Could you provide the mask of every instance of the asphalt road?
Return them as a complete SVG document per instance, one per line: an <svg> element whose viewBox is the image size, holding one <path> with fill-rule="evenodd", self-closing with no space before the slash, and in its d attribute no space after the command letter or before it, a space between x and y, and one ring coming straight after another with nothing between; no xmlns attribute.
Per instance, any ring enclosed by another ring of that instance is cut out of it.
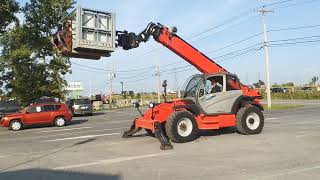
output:
<svg viewBox="0 0 320 180"><path fill-rule="evenodd" d="M262 134L250 136L241 135L225 130L211 131L203 134L197 141L181 144L173 144L175 149L167 151L160 150L157 139L147 136L143 132L137 137L126 139L121 138L122 132L129 128L133 119L138 113L133 109L128 109L97 113L91 117L78 117L74 118L73 124L62 128L52 127L38 127L26 129L18 132L9 131L5 128L0 128L0 180L8 180L15 179L32 180L36 179L55 180L67 179L76 180L82 179L99 180L135 179L139 180L150 179L225 179L304 179L320 179L320 104L314 103L314 105L296 109L265 111L265 127Z"/></svg>

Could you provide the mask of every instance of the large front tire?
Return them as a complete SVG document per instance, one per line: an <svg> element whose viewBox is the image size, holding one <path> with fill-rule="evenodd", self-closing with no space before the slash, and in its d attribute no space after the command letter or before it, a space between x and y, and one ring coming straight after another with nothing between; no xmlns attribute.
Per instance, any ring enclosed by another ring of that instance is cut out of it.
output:
<svg viewBox="0 0 320 180"><path fill-rule="evenodd" d="M198 128L196 120L193 114L187 111L176 111L169 117L165 125L165 127L166 133L170 140L177 143L183 143L187 142L192 141L198 138Z"/></svg>
<svg viewBox="0 0 320 180"><path fill-rule="evenodd" d="M257 134L261 133L263 129L264 125L264 117L262 111L257 107L252 105L248 105L239 109L236 116L236 128L238 132L238 133L246 135Z"/></svg>

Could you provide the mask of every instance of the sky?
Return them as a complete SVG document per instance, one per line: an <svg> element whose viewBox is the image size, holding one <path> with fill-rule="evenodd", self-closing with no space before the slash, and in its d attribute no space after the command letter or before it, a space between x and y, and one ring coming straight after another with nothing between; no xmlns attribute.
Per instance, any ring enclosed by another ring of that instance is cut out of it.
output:
<svg viewBox="0 0 320 180"><path fill-rule="evenodd" d="M320 0L226 0L222 1L214 0L161 0L157 1L143 0L77 0L77 4L83 7L116 13L116 29L139 33L146 27L149 22L158 22L168 27L176 26L178 30L177 34L230 72L237 74L243 84L251 84L260 80L265 81L265 63L262 45L256 45L263 42L263 33L245 41L226 48L226 46L257 34L262 33L262 17L260 13L252 10L267 4L266 9L274 11L266 14L266 24L267 30L274 30L268 32L268 37L271 44L269 48L270 64L270 75L271 83L278 83L293 82L300 85L310 82L313 76L320 76L320 41L320 21ZM188 63L152 39L145 43L141 44L139 48L128 51L124 51L119 48L109 57L104 57L99 60L91 60L72 58L72 74L66 76L66 80L70 82L82 82L84 89L81 94L85 95L110 92L109 70L115 67L116 76L112 82L112 88L114 92L121 92L121 82L123 82L124 90L132 90L136 92L151 92L157 90L157 77L154 77L156 64L160 66L160 81L167 80L169 90L180 89L186 79L192 75L200 72L192 67L185 67ZM25 4L26 0L20 0L21 4ZM255 44L254 48L244 49ZM309 27L307 28L294 28L296 27ZM105 71L96 69L105 69Z"/></svg>

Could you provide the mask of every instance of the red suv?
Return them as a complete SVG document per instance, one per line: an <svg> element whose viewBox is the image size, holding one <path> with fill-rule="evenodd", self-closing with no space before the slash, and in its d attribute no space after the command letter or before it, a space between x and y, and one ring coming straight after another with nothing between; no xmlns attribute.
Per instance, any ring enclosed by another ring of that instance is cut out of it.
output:
<svg viewBox="0 0 320 180"><path fill-rule="evenodd" d="M39 124L50 124L55 125L59 127L61 127L65 125L69 122L71 121L72 117L71 113L66 105L62 103L43 103L39 104L34 104L29 106L24 109L19 113L13 114L8 115L2 118L0 121L1 126L6 127L11 127L9 128L15 131L20 130L23 126Z"/></svg>

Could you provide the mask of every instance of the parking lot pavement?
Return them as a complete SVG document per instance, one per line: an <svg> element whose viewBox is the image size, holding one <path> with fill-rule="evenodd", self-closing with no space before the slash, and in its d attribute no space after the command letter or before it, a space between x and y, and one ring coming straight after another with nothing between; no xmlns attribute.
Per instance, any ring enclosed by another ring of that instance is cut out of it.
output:
<svg viewBox="0 0 320 180"><path fill-rule="evenodd" d="M93 116L76 117L71 125L62 128L52 127L44 127L30 128L17 132L9 131L5 128L0 128L0 179L38 179L43 176L47 179L169 179L303 179L320 179L320 106L307 106L303 108L284 110L265 111L265 127L262 134L249 136L240 135L228 130L202 132L202 136L197 141L181 144L174 144L174 150L164 151L159 149L160 144L155 138L147 136L142 132L135 137L127 139L121 139L122 132L130 127L132 120L139 114L133 109L127 109L104 112L98 112Z"/></svg>

